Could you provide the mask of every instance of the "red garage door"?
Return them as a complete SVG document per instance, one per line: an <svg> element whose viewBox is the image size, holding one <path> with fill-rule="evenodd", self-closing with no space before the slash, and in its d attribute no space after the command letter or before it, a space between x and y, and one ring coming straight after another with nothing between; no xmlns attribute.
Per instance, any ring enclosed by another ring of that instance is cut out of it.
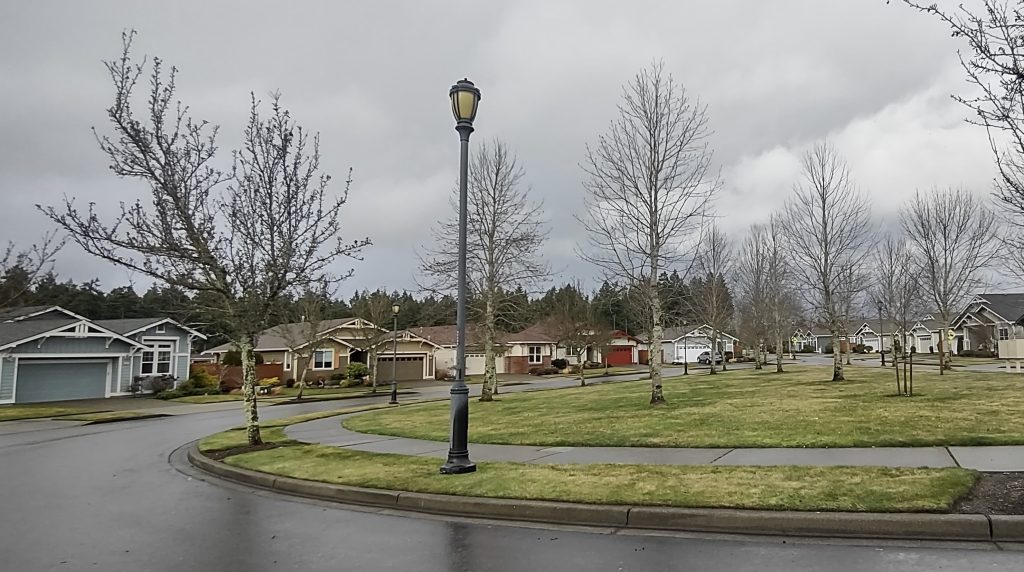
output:
<svg viewBox="0 0 1024 572"><path fill-rule="evenodd" d="M608 356L607 361L609 365L633 365L633 346L611 346Z"/></svg>

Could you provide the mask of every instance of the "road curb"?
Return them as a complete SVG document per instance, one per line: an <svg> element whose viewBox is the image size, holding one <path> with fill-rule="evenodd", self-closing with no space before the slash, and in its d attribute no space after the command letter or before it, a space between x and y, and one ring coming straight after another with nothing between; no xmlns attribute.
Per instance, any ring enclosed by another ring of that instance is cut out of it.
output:
<svg viewBox="0 0 1024 572"><path fill-rule="evenodd" d="M715 509L605 505L460 496L406 492L337 485L278 476L231 466L204 456L195 443L188 448L187 457L192 465L211 474L239 483L289 494L351 504L406 510L440 515L621 528L742 534L921 540L1024 542L1024 516L909 513L849 513Z"/></svg>

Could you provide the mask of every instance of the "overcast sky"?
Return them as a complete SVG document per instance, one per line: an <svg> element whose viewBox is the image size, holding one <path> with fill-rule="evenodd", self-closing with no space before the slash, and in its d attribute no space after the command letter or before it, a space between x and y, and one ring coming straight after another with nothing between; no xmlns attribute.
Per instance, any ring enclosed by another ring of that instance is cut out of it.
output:
<svg viewBox="0 0 1024 572"><path fill-rule="evenodd" d="M340 180L350 166L355 177L344 219L346 238L369 236L374 243L344 288L413 288L417 249L428 240L435 220L452 216L447 199L457 174L458 147L446 93L453 81L469 76L483 92L474 141L499 136L516 149L534 196L544 201L554 228L545 253L563 275L590 279L593 271L572 253L583 232L570 214L583 202L580 163L586 143L602 132L614 115L622 84L654 59L663 59L669 72L709 105L716 161L725 178L717 209L723 227L737 237L783 202L799 173L799 154L818 139L829 138L849 163L855 180L872 200L878 221L892 220L896 207L917 189L958 184L980 195L989 193L994 169L984 130L964 124L965 111L948 97L967 88L955 54L959 44L939 21L885 0L666 1L340 2L126 2L2 2L0 17L0 240L30 241L51 225L32 205L58 203L63 195L108 206L149 193L144 185L112 176L89 128L103 130L112 91L101 60L117 56L123 28L138 29L137 52L156 55L179 68L179 94L195 115L221 125L224 150L237 146L251 90L261 97L277 89L300 123L322 133L323 165ZM77 280L99 277L105 289L133 282L142 289L149 281L93 259L72 245L59 258L58 273Z"/></svg>

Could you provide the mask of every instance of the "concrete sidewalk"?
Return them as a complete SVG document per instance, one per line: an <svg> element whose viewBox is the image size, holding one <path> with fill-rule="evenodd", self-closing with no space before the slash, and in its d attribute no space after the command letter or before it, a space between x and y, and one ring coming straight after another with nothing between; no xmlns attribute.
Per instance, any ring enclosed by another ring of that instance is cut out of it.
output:
<svg viewBox="0 0 1024 572"><path fill-rule="evenodd" d="M641 448L619 447L552 447L482 444L470 444L471 458L478 461L504 461L530 463L573 464L625 463L632 464L692 465L739 465L772 466L778 465L831 466L927 467L932 468L961 467L986 472L1024 471L1024 446L877 448ZM332 417L289 426L285 430L288 437L299 441L341 447L359 451L445 458L449 444L441 442L357 433L341 427L340 417Z"/></svg>

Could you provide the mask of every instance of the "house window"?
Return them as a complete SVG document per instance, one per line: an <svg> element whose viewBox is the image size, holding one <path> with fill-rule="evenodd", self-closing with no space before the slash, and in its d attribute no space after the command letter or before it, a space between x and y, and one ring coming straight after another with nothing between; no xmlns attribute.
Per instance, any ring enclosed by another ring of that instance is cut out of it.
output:
<svg viewBox="0 0 1024 572"><path fill-rule="evenodd" d="M334 362L334 351L330 348L325 350L316 350L313 355L313 370L329 370L334 368L333 364Z"/></svg>
<svg viewBox="0 0 1024 572"><path fill-rule="evenodd" d="M155 329L156 334L157 333L165 333L166 331L166 324L158 324Z"/></svg>
<svg viewBox="0 0 1024 572"><path fill-rule="evenodd" d="M1004 341L1009 339L1009 332L1008 328L999 328L998 331L998 338L1000 341Z"/></svg>
<svg viewBox="0 0 1024 572"><path fill-rule="evenodd" d="M291 352L285 352L284 357L283 366L283 370L288 371L292 370L292 356Z"/></svg>
<svg viewBox="0 0 1024 572"><path fill-rule="evenodd" d="M172 359L171 344L157 344L150 349L142 352L142 361L140 374L144 375L163 374L171 374Z"/></svg>
<svg viewBox="0 0 1024 572"><path fill-rule="evenodd" d="M528 364L542 364L542 347L538 345L532 345L528 347Z"/></svg>

